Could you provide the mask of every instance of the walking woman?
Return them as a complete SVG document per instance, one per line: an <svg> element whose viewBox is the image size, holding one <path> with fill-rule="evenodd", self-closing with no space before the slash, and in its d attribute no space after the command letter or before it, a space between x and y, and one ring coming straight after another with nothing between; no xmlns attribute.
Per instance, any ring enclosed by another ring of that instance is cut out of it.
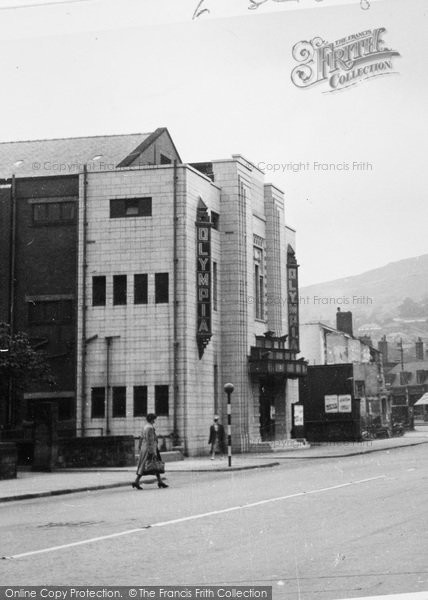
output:
<svg viewBox="0 0 428 600"><path fill-rule="evenodd" d="M150 412L146 417L147 423L144 427L139 443L139 459L137 469L137 476L135 480L132 484L132 487L139 490L143 489L140 484L140 480L143 475L156 475L159 489L169 487L161 479L160 473L163 472L160 453L158 447L157 438L154 426L157 416Z"/></svg>

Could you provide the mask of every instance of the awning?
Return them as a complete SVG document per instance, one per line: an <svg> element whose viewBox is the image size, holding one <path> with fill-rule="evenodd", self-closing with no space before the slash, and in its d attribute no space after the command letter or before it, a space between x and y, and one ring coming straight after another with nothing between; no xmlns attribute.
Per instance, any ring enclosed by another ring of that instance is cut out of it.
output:
<svg viewBox="0 0 428 600"><path fill-rule="evenodd" d="M428 393L427 391L414 405L414 406L419 405L428 405Z"/></svg>

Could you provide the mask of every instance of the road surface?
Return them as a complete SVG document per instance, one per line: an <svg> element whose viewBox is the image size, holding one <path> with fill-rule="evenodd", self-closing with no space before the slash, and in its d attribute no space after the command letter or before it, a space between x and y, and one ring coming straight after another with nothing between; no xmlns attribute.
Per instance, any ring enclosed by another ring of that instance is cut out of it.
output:
<svg viewBox="0 0 428 600"><path fill-rule="evenodd" d="M428 590L428 444L419 446L339 459L284 460L279 467L229 473L175 473L168 476L169 489L161 490L151 484L142 491L124 488L2 504L0 508L0 555L9 558L0 561L0 580L3 585L272 585L274 599L325 600Z"/></svg>

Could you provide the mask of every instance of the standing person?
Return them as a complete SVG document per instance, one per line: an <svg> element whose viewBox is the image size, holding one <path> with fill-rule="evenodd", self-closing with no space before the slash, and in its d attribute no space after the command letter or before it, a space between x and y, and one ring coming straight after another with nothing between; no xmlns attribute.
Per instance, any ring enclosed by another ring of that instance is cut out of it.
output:
<svg viewBox="0 0 428 600"><path fill-rule="evenodd" d="M219 421L219 416L214 414L214 421L210 428L209 439L208 444L212 445L210 451L211 455L211 460L214 460L216 452L220 453L221 458L223 458L224 452L224 443L225 433L223 425Z"/></svg>
<svg viewBox="0 0 428 600"><path fill-rule="evenodd" d="M152 460L155 457L161 460L160 453L158 448L157 437L154 426L157 416L150 412L146 417L147 423L144 427L139 443L139 457L137 469L137 476L134 482L130 485L134 488L139 490L143 489L140 484L141 477L146 474L156 474L159 489L160 488L166 488L169 486L162 481L160 475L160 471L154 471L151 465L149 469L149 464Z"/></svg>

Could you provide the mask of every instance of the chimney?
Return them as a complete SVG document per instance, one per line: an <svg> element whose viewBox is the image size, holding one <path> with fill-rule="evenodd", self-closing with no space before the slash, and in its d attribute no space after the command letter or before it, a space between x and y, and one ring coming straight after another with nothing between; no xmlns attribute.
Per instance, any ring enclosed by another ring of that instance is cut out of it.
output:
<svg viewBox="0 0 428 600"><path fill-rule="evenodd" d="M420 360L424 360L424 344L420 336L418 339L415 344L416 350L416 359Z"/></svg>
<svg viewBox="0 0 428 600"><path fill-rule="evenodd" d="M353 337L352 315L351 311L342 312L338 307L336 315L336 329L349 335Z"/></svg>
<svg viewBox="0 0 428 600"><path fill-rule="evenodd" d="M378 349L381 353L383 358L383 363L388 363L388 343L385 334L378 343Z"/></svg>

